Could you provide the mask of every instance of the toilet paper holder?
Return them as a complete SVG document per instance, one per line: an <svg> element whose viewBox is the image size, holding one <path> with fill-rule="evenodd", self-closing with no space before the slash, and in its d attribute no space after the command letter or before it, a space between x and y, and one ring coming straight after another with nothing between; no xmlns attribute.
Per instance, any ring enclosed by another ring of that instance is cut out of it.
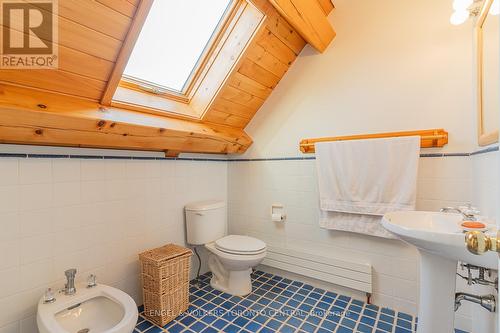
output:
<svg viewBox="0 0 500 333"><path fill-rule="evenodd" d="M286 215L284 211L284 206L281 204L272 204L271 209L271 220L274 222L284 222L286 219Z"/></svg>

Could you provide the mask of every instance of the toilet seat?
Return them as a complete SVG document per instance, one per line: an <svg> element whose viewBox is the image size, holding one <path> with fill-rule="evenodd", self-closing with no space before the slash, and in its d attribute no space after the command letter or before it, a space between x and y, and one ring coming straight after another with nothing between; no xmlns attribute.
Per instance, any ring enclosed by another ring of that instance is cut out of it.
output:
<svg viewBox="0 0 500 333"><path fill-rule="evenodd" d="M266 244L262 241L253 237L237 235L230 235L219 239L215 243L215 248L223 252L231 254L242 255L253 255L262 253L266 251Z"/></svg>

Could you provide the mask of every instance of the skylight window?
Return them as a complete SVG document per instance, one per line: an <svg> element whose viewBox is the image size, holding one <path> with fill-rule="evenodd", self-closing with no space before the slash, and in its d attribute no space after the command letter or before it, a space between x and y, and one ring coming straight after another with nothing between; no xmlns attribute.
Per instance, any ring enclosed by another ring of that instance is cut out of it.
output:
<svg viewBox="0 0 500 333"><path fill-rule="evenodd" d="M124 79L180 93L184 93L189 82L196 70L201 59L218 29L232 0L184 0L180 1L166 0L155 0L149 13L124 72Z"/></svg>

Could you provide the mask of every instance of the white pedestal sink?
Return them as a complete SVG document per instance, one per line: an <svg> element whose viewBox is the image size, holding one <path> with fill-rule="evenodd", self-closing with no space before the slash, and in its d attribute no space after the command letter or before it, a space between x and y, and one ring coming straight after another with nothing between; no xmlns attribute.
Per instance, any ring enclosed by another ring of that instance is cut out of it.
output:
<svg viewBox="0 0 500 333"><path fill-rule="evenodd" d="M382 222L383 226L403 240L417 247L421 255L420 280L420 294L418 328L417 333L454 333L454 301L456 285L456 273L458 261L488 268L497 269L498 258L496 253L491 252L480 256L472 255L465 246L465 237L461 227L462 215L456 214L418 211L391 212L384 216ZM489 224L487 234L496 235L496 227Z"/></svg>

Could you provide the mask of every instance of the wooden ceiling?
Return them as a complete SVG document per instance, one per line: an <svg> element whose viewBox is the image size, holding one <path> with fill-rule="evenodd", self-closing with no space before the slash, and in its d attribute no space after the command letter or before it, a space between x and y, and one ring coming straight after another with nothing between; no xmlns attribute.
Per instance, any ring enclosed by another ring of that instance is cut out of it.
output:
<svg viewBox="0 0 500 333"><path fill-rule="evenodd" d="M0 143L30 144L139 150L164 151L170 156L180 152L231 153L243 153L253 141L243 130L217 125L212 125L109 107L102 107L96 102L79 99L18 87L0 84Z"/></svg>
<svg viewBox="0 0 500 333"><path fill-rule="evenodd" d="M229 75L213 100L208 110L200 120L185 120L176 136L184 138L188 144L169 144L167 140L160 140L155 145L143 146L131 144L128 148L136 149L215 152L242 152L252 143L243 130L268 97L308 42L322 52L335 35L326 17L334 8L330 0L248 0L266 15L265 23L245 51L237 66ZM50 70L0 70L0 94L10 97L0 100L0 110L24 110L37 113L40 124L38 129L42 129L44 113L58 112L64 108L66 117L74 115L71 110L81 115L82 110L102 110L101 102L121 52L127 44L127 36L133 33L135 15L148 0L59 0L59 68ZM0 124L4 130L0 134L0 142L73 145L73 141L46 137L40 141L40 135L23 136L16 140L15 134L5 135L5 129L16 125L11 118L7 126L6 117L0 116ZM217 137L218 133L224 133L223 144L214 149L195 145L190 131L182 132L183 127L190 122L209 132L208 136ZM24 95L30 95L26 103L12 105L12 101ZM120 145L106 144L101 145L112 148L127 148L122 138ZM104 119L100 113L93 112L90 118L97 122ZM142 114L141 118L152 117L151 125L159 120L158 116ZM82 146L99 146L96 138L90 144L80 142ZM115 118L116 122L129 122L124 116ZM164 129L163 134L168 133L164 127L156 126L156 130ZM123 110L124 114L132 115L132 111ZM307 12L297 13L298 8ZM114 114L119 113L118 109L114 108ZM33 130L37 123L31 123ZM40 103L47 108L39 108ZM315 20L307 21L308 16ZM133 113L136 120L138 112ZM164 116L170 122L174 120Z"/></svg>
<svg viewBox="0 0 500 333"><path fill-rule="evenodd" d="M277 11L267 0L256 0L252 2L267 16L265 25L249 47L240 64L239 68L231 74L227 82L204 117L206 121L218 124L222 124L240 128L244 128L263 104L307 43L297 32Z"/></svg>
<svg viewBox="0 0 500 333"><path fill-rule="evenodd" d="M0 71L0 81L4 83L15 84L27 87L40 89L51 92L60 93L96 101L100 99L111 73L136 11L139 0L60 0L59 5L59 70L20 70L16 69Z"/></svg>

